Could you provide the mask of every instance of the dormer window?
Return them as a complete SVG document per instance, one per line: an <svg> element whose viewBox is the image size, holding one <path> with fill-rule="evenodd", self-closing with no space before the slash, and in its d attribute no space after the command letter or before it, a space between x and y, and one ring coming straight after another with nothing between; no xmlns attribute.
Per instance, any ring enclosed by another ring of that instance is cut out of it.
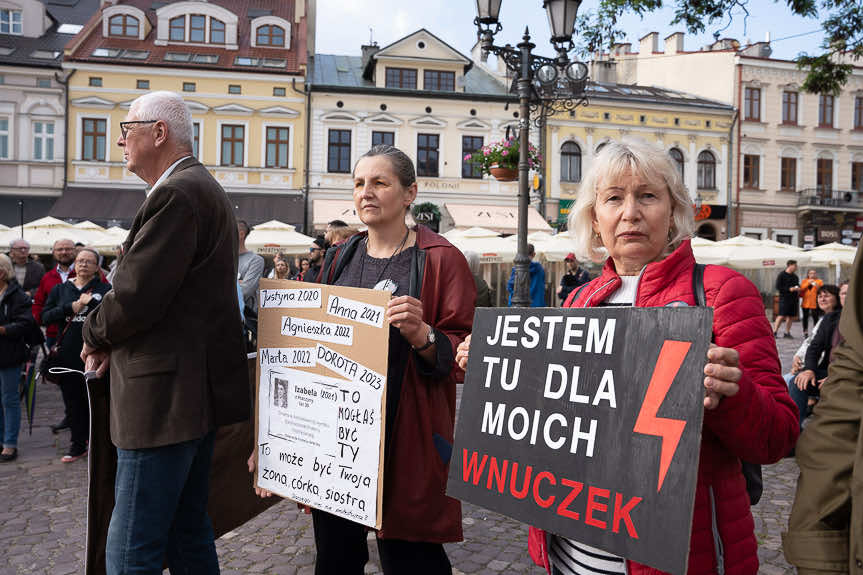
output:
<svg viewBox="0 0 863 575"><path fill-rule="evenodd" d="M19 10L1 9L0 12L0 34L22 35L22 12Z"/></svg>
<svg viewBox="0 0 863 575"><path fill-rule="evenodd" d="M210 18L210 43L219 44L225 44L225 23L215 18Z"/></svg>
<svg viewBox="0 0 863 575"><path fill-rule="evenodd" d="M209 22L209 43L220 44L225 44L225 23L218 19L201 14L190 14L178 16L169 20L169 39L173 42L187 42L200 44L208 43L208 20Z"/></svg>
<svg viewBox="0 0 863 575"><path fill-rule="evenodd" d="M133 37L137 38L139 34L139 20L133 16L124 14L118 14L109 18L109 33L111 36L126 37Z"/></svg>
<svg viewBox="0 0 863 575"><path fill-rule="evenodd" d="M189 41L192 42L201 43L205 42L206 34L205 36L206 21L206 17L202 15L190 15L190 24Z"/></svg>
<svg viewBox="0 0 863 575"><path fill-rule="evenodd" d="M170 37L169 35L171 41L179 41L181 42L185 40L185 16L180 16L170 20Z"/></svg>
<svg viewBox="0 0 863 575"><path fill-rule="evenodd" d="M265 25L258 28L256 40L257 46L262 46L285 47L285 30L279 26L271 25Z"/></svg>

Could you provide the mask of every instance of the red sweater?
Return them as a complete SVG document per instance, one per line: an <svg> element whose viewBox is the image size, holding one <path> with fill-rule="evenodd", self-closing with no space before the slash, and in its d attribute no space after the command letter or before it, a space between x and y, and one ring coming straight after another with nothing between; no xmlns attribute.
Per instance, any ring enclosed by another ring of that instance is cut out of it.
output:
<svg viewBox="0 0 863 575"><path fill-rule="evenodd" d="M687 574L691 575L712 574L722 564L727 575L755 575L758 571L757 542L744 478L740 469L741 460L766 464L778 461L794 447L799 431L796 408L781 377L781 366L771 328L766 317L761 297L755 286L740 274L723 266L706 266L704 277L706 303L714 308L713 333L716 346L737 349L743 374L737 395L723 398L716 409L704 413L698 475ZM636 296L636 307L666 306L674 301L696 306L692 285L692 275L695 262L690 243L687 239L672 253L661 261L648 264L642 274ZM599 305L622 284L609 258L601 275L567 300L565 307L589 307ZM546 533L531 527L529 546L534 562L549 569ZM629 572L636 575L657 575L659 570L628 561Z"/></svg>

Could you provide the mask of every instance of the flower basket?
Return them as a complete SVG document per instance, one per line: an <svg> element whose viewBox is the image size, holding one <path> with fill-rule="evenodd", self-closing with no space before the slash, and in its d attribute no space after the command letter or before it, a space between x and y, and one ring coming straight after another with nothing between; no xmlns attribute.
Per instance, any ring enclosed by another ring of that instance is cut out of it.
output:
<svg viewBox="0 0 863 575"><path fill-rule="evenodd" d="M518 168L494 166L490 166L489 170L491 175L500 182L509 182L518 180Z"/></svg>

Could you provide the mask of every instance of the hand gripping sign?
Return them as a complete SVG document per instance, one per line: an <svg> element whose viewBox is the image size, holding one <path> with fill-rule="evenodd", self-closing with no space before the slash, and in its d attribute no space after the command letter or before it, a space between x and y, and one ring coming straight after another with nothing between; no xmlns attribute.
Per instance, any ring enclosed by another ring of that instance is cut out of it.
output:
<svg viewBox="0 0 863 575"><path fill-rule="evenodd" d="M389 325L384 321L385 309L390 296L388 292L287 281L262 279L260 285L257 375L256 428L258 462L255 485L296 501L377 529L381 521L382 470L385 393L388 353Z"/></svg>
<svg viewBox="0 0 863 575"><path fill-rule="evenodd" d="M469 360L457 424L447 494L490 509L545 530L669 572L683 574L686 569L697 475L704 395L703 372L712 329L712 308L661 308L515 309L476 309Z"/></svg>

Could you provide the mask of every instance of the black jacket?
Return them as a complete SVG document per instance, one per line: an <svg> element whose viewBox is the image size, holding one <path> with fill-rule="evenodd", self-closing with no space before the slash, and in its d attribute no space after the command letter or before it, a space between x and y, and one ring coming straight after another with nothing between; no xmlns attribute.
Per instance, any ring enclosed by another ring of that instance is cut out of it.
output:
<svg viewBox="0 0 863 575"><path fill-rule="evenodd" d="M82 293L89 292L103 297L111 288L110 284L104 283L97 274L84 288L79 290L72 279L66 281L55 286L48 295L41 317L44 326L55 324L58 328L59 347L61 360L60 365L73 369L83 369L83 363L79 357L83 346L82 328L87 315L95 309L101 302L101 297L94 297L86 307L81 312L76 314L72 308L72 304L79 299ZM71 320L67 330L65 325Z"/></svg>
<svg viewBox="0 0 863 575"><path fill-rule="evenodd" d="M34 329L35 323L31 310L31 299L13 278L0 298L0 326L5 327L5 333L0 336L0 367L10 367L20 365L26 360L28 352L27 339Z"/></svg>
<svg viewBox="0 0 863 575"><path fill-rule="evenodd" d="M841 309L825 315L821 320L817 330L814 334L805 354L804 369L815 371L817 379L822 379L827 376L833 335L834 331L838 326L841 313Z"/></svg>

